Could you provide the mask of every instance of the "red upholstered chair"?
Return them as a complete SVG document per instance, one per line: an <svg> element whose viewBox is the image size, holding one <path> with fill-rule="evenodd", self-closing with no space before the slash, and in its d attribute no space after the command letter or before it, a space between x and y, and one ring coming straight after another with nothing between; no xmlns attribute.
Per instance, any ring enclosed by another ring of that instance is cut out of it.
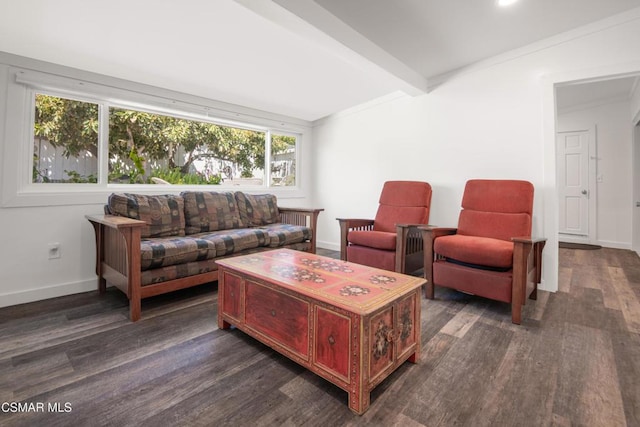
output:
<svg viewBox="0 0 640 427"><path fill-rule="evenodd" d="M379 205L375 219L349 219L337 218L340 224L341 236L341 259L382 269L404 273L412 272L423 267L424 261L422 235L417 225L428 225L432 188L427 182L407 181L389 181L384 184L379 201Z"/></svg>
<svg viewBox="0 0 640 427"><path fill-rule="evenodd" d="M434 285L449 288L512 304L512 323L520 324L522 307L526 300L527 287L531 288L530 298L536 299L537 286L541 278L542 252L546 239L531 237L534 188L530 182L513 180L470 180L466 184L457 228L422 227L424 243L425 266L424 271L428 282L425 289L427 298L434 299Z"/></svg>

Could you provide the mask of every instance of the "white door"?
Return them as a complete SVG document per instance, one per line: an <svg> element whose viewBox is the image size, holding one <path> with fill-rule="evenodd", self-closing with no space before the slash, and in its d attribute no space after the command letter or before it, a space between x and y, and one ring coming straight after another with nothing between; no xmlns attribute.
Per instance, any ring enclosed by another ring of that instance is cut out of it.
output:
<svg viewBox="0 0 640 427"><path fill-rule="evenodd" d="M589 131L577 131L573 132L558 132L557 141L558 156L557 160L558 170L557 176L558 180L559 208L559 236L560 240L589 240L589 199L590 195L589 182Z"/></svg>

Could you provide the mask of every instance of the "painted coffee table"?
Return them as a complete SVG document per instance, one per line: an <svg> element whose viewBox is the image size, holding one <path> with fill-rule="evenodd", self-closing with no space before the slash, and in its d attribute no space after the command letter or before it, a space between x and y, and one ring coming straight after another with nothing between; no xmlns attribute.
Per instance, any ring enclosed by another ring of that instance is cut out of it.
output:
<svg viewBox="0 0 640 427"><path fill-rule="evenodd" d="M218 307L218 325L222 330L234 326L348 392L350 409L359 414L364 413L370 405L370 391L406 360L416 363L419 357L420 345L420 288L427 282L423 279L293 250L282 249L219 260Z"/></svg>

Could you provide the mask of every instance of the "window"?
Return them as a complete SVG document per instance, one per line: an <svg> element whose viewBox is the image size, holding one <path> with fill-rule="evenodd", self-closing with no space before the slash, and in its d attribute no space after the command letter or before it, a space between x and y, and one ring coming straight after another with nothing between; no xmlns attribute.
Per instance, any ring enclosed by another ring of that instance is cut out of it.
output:
<svg viewBox="0 0 640 427"><path fill-rule="evenodd" d="M9 64L0 64L0 112L5 118L0 137L5 141L4 150L0 150L0 207L83 205L102 205L111 192L161 193L205 188L211 191L241 190L251 192L269 192L280 198L306 198L310 173L302 166L311 163L310 152L304 148L311 143L312 123L302 120L96 74L42 63L29 63L42 71Z"/></svg>
<svg viewBox="0 0 640 427"><path fill-rule="evenodd" d="M159 111L151 106L147 108L128 108L109 101L92 102L58 95L53 92L34 91L33 152L32 183L134 184L211 185L231 186L272 186L295 187L297 136L259 127L227 125L205 117L195 117L189 113ZM102 159L99 154L104 153L108 160ZM100 168L100 162L105 162L106 167Z"/></svg>
<svg viewBox="0 0 640 427"><path fill-rule="evenodd" d="M296 137L289 135L271 134L271 186L295 186L296 146Z"/></svg>
<svg viewBox="0 0 640 427"><path fill-rule="evenodd" d="M35 95L34 139L32 177L32 183L96 183L98 170L97 156L98 152L98 104L40 94Z"/></svg>

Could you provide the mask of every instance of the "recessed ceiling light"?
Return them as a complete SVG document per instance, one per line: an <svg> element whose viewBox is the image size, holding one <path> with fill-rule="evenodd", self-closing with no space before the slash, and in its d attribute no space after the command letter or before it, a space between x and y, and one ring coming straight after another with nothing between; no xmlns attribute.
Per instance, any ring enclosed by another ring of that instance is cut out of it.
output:
<svg viewBox="0 0 640 427"><path fill-rule="evenodd" d="M496 0L496 4L501 7L506 7L511 5L517 2L519 0Z"/></svg>

